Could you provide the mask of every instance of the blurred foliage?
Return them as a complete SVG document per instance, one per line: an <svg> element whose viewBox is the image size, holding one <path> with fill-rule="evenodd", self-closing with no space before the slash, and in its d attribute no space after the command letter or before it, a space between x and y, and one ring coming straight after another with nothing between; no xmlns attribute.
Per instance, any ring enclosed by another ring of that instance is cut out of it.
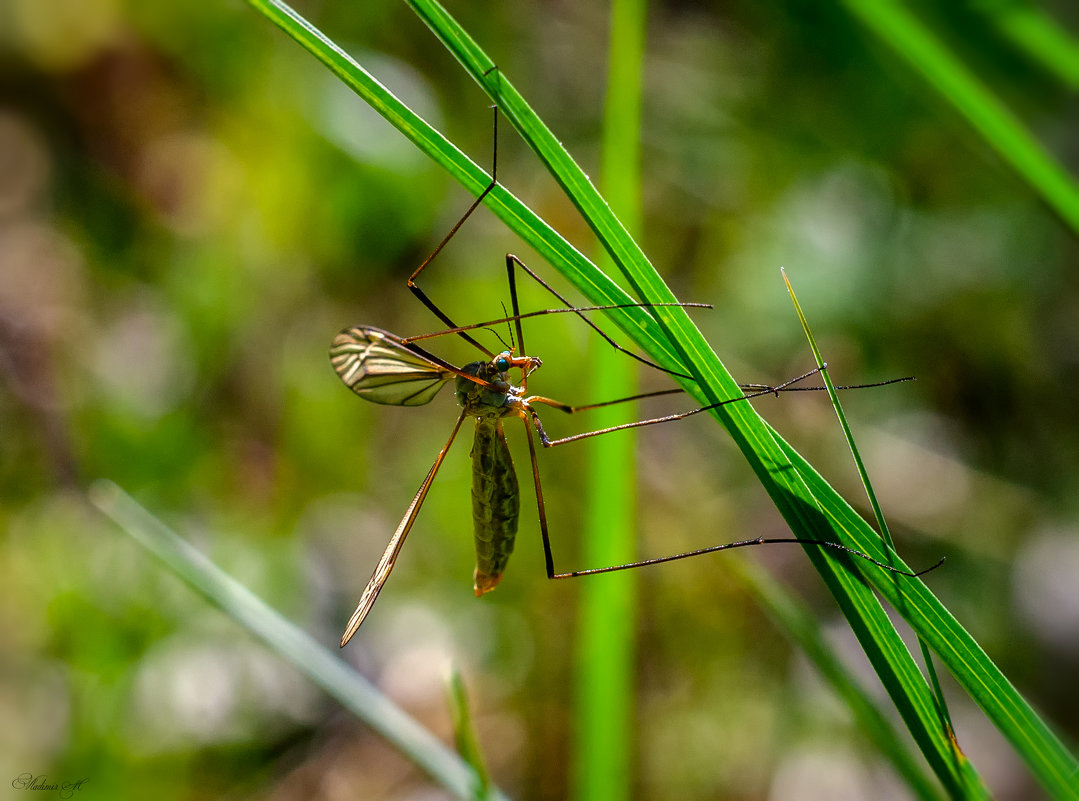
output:
<svg viewBox="0 0 1079 801"><path fill-rule="evenodd" d="M168 4L98 0L12 0L0 9L0 517L0 613L10 644L0 659L5 777L31 772L64 782L90 777L83 795L166 799L436 797L421 776L84 506L79 488L100 475L117 481L253 590L326 642L334 642L360 588L453 422L449 393L424 410L374 407L356 400L330 371L325 352L335 331L359 321L407 334L438 328L403 283L470 201L328 73L240 3ZM901 551L913 565L950 557L929 583L1064 737L1079 737L1079 593L1079 464L1079 248L1073 236L941 101L838 5L789 0L777 4L668 2L650 9L644 114L644 248L682 298L715 303L699 323L742 381L780 381L812 363L777 270L787 266L838 381L868 381L914 373L920 381L843 399ZM800 552L776 548L668 565L642 573L636 787L641 798L789 798L819 784L821 797L903 797L842 709L732 580L724 560L758 560L825 616L830 603ZM447 741L452 737L443 665L460 665L493 779L517 798L565 796L575 585L546 582L527 493L518 553L496 594L472 598L467 445L459 443L447 459L392 581L347 658ZM606 10L588 3L542 2L450 6L583 164L599 169ZM711 425L691 421L640 435L640 554L647 556L782 530L775 510ZM304 2L297 7L485 165L492 138L485 99L401 3ZM1014 44L993 3L908 3L1075 173L1077 105L1073 87ZM537 263L481 211L424 276L426 290L460 320L496 317L505 298L503 253ZM859 486L826 398L799 396L761 404L772 423L853 500ZM531 349L545 358L535 390L579 403L589 334L569 320L545 319L528 328ZM952 707L960 742L999 798L1029 798L1034 791L1015 757L963 696ZM580 247L592 249L587 231L518 141L502 136L499 178ZM581 456L571 448L540 454L557 560L573 566L580 521ZM862 670L851 635L836 624L835 649ZM1043 2L1050 17L1079 31L1071 5ZM590 426L545 415L551 434ZM448 340L437 351L463 363L472 354ZM549 305L541 292L524 289L526 307ZM661 376L642 374L644 388L665 386ZM510 429L518 465L528 456Z"/></svg>

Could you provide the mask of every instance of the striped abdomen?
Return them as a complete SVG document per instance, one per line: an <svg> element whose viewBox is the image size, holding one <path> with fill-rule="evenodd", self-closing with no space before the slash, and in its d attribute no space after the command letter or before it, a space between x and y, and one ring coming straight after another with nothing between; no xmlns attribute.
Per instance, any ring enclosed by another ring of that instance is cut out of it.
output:
<svg viewBox="0 0 1079 801"><path fill-rule="evenodd" d="M477 418L472 456L472 498L475 544L477 561L474 577L476 596L481 595L497 586L512 551L517 530L520 502L518 484L500 419Z"/></svg>

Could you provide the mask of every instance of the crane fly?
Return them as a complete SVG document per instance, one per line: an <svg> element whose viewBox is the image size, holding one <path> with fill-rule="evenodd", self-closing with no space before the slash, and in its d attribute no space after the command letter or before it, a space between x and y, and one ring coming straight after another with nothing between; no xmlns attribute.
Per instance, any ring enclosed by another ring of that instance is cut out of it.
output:
<svg viewBox="0 0 1079 801"><path fill-rule="evenodd" d="M535 406L544 405L569 413L666 394L682 393L681 389L662 390L584 406L571 406L541 395L528 395L528 379L543 363L538 357L527 355L521 321L530 317L573 312L615 348L652 367L674 375L682 375L623 348L587 317L586 312L614 309L708 305L689 303L632 303L576 308L517 257L507 253L506 262L512 313L500 319L458 327L416 284L416 279L446 245L497 183L497 107L493 180L408 280L408 289L448 327L440 332L403 338L376 327L360 325L341 331L334 340L329 354L336 373L353 392L372 403L399 406L420 406L429 403L448 382L454 382L454 393L461 410L447 440L415 494L367 584L341 638L342 647L352 638L370 611L391 572L436 475L466 418L473 418L475 425L472 459L472 498L475 551L474 589L477 597L497 587L514 546L520 509L520 491L503 427L503 419L520 418L526 431L547 577L559 579L630 569L740 547L777 543L811 544L847 552L895 573L917 577L937 566L914 573L895 568L858 551L832 541L791 538L753 538L625 564L560 573L555 570L547 523L533 431L545 448L611 432L682 419L725 404L790 390L820 390L824 387L798 387L794 384L820 371L820 367L776 387L754 384L741 386L746 394L704 407L552 440L547 436ZM424 349L416 341L456 334L484 353L485 358L457 367ZM523 270L562 303L563 307L520 313L515 278L517 269ZM468 332L512 322L516 344L496 353L483 346ZM879 386L909 379L905 378L841 389ZM511 382L510 371L519 371L518 383Z"/></svg>
<svg viewBox="0 0 1079 801"><path fill-rule="evenodd" d="M390 573L437 472L466 418L475 419L475 435L472 452L472 499L476 562L473 586L477 597L497 587L514 546L520 509L520 491L501 421L506 418L520 418L526 428L548 579L559 579L634 568L731 548L770 543L814 543L794 538L755 538L627 564L559 573L554 569L532 429L546 448L597 435L684 418L718 406L791 389L791 385L813 374L816 370L776 387L749 386L751 393L701 408L553 440L547 436L535 407L539 403L570 412L681 390L667 390L595 405L572 407L542 396L527 394L527 378L542 365L541 359L507 350L457 368L416 345L414 341L371 326L357 326L338 333L330 352L332 365L344 383L359 396L373 403L415 407L429 403L448 382L453 381L455 396L462 409L447 440L413 498L374 571L343 634L342 647L354 635L372 607ZM815 543L853 553L891 571L911 575L839 544L820 540ZM608 306L543 310L548 313L594 311ZM510 370L520 370L520 385L510 382ZM519 328L521 315L484 324L514 321ZM457 327L436 335L461 332Z"/></svg>

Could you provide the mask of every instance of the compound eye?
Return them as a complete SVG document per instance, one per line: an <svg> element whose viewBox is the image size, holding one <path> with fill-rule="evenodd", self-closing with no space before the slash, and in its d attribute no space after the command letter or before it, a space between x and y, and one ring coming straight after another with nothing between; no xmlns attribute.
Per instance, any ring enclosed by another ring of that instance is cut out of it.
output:
<svg viewBox="0 0 1079 801"><path fill-rule="evenodd" d="M501 355L495 359L494 364L496 368L499 372L506 372L510 367L510 361L508 357L504 355Z"/></svg>

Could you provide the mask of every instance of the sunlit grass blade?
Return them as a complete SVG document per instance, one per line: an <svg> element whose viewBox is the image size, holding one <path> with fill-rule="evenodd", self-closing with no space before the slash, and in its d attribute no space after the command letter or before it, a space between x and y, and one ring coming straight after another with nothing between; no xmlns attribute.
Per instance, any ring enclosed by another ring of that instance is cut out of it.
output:
<svg viewBox="0 0 1079 801"><path fill-rule="evenodd" d="M572 784L573 796L581 801L629 799L634 781L634 740L638 572L626 571L582 582L580 620L577 637L577 664ZM616 0L611 4L607 96L602 141L601 180L611 205L630 230L637 230L640 213L640 112L646 0ZM636 471L634 431L625 436L596 437L588 443L584 526L580 559L584 567L622 564L636 560ZM589 355L591 397L628 397L636 393L635 369L630 361L598 340ZM610 427L636 420L637 403L599 408L589 423L594 428ZM611 266L609 260L598 259L604 270Z"/></svg>
<svg viewBox="0 0 1079 801"><path fill-rule="evenodd" d="M883 715L835 653L833 648L825 639L818 620L804 610L803 606L763 571L746 560L731 560L727 570L750 588L778 629L798 645L826 682L851 711L857 726L890 763L916 798L933 801L943 798L938 785L918 761L888 719Z"/></svg>
<svg viewBox="0 0 1079 801"><path fill-rule="evenodd" d="M820 372L873 511L882 538L892 552L895 547L890 531L844 411L834 384L805 314L798 300L786 270L781 268L782 276ZM920 635L918 639L924 665L929 675L930 684L939 714L941 727L947 738L954 739L955 735L949 711L936 673L931 651ZM968 760L956 754L957 777L964 785L963 789L966 797L983 797L989 794Z"/></svg>
<svg viewBox="0 0 1079 801"><path fill-rule="evenodd" d="M984 139L1075 232L1079 233L1079 186L1067 170L1046 151L1029 131L993 93L967 69L957 56L900 3L893 0L845 0L845 6L929 82L930 86L967 119Z"/></svg>
<svg viewBox="0 0 1079 801"><path fill-rule="evenodd" d="M837 392L817 343L785 269L781 268L781 274L812 352L848 445L850 449L884 541L894 550L894 542L889 531L881 508L878 502L863 461L858 450L853 434L845 415Z"/></svg>
<svg viewBox="0 0 1079 801"><path fill-rule="evenodd" d="M477 778L472 797L479 801L487 801L492 798L492 783L473 722L466 689L462 677L456 669L452 669L448 678L448 699L452 714L455 739L458 753L471 766Z"/></svg>
<svg viewBox="0 0 1079 801"><path fill-rule="evenodd" d="M481 779L469 765L323 645L288 621L165 525L113 483L100 479L90 490L91 502L193 588L266 644L272 651L295 667L362 721L391 743L449 792L461 799L473 800ZM491 788L489 798L506 799L496 788Z"/></svg>

